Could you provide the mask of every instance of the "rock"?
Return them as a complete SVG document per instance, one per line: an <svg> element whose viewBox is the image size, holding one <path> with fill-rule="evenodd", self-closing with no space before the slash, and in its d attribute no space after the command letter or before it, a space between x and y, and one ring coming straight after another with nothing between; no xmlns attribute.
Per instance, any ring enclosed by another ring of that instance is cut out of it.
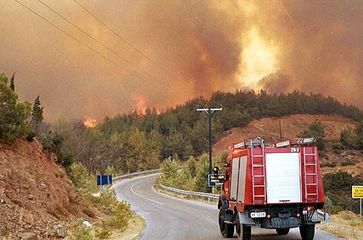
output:
<svg viewBox="0 0 363 240"><path fill-rule="evenodd" d="M83 221L83 225L89 228L93 226L92 225L91 223L87 221Z"/></svg>
<svg viewBox="0 0 363 240"><path fill-rule="evenodd" d="M35 197L31 194L29 194L28 197L29 200L33 200L34 198Z"/></svg>
<svg viewBox="0 0 363 240"><path fill-rule="evenodd" d="M21 234L21 239L28 240L37 240L39 239L37 235L31 232L26 232Z"/></svg>
<svg viewBox="0 0 363 240"><path fill-rule="evenodd" d="M65 238L67 235L66 229L60 224L56 224L58 225L54 225L53 230L54 228L54 235L59 238Z"/></svg>

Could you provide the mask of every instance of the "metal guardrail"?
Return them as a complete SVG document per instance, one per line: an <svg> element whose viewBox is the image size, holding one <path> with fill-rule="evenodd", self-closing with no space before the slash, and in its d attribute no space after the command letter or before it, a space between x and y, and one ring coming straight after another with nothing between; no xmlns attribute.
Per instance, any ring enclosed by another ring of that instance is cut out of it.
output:
<svg viewBox="0 0 363 240"><path fill-rule="evenodd" d="M113 178L113 181L118 181L120 180L129 178L139 176L151 174L160 172L162 170L158 169L154 169L152 170L147 170L145 171L132 173L119 176Z"/></svg>
<svg viewBox="0 0 363 240"><path fill-rule="evenodd" d="M166 191L173 193L179 194L185 196L190 196L202 198L208 199L208 201L215 200L219 198L219 195L217 194L213 194L201 192L197 192L184 190L170 187L159 184L160 187Z"/></svg>
<svg viewBox="0 0 363 240"><path fill-rule="evenodd" d="M329 214L320 210L317 210L318 217L320 220L325 222L329 220Z"/></svg>

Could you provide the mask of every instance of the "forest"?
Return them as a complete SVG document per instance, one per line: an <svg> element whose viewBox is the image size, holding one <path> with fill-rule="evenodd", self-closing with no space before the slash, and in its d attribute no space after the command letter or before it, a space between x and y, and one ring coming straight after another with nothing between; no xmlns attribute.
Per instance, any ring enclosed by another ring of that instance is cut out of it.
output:
<svg viewBox="0 0 363 240"><path fill-rule="evenodd" d="M235 127L245 126L253 120L268 117L276 117L293 114L338 114L358 121L362 119L363 113L357 107L341 103L332 97L328 97L312 93L308 94L297 91L286 94L270 94L264 91L257 92L244 90L239 90L234 93L218 92L214 93L210 99L198 98L160 113L154 109L148 109L144 115L137 114L136 112L108 117L94 128L85 128L81 122L58 121L43 128L42 138L47 146L58 149L62 160L66 164L72 161L82 162L92 173L101 172L110 167L118 173L134 172L158 167L163 159L176 157L183 161L192 156L196 157L208 151L207 114L195 111L198 108L211 106L224 108L223 110L214 114L212 123L213 141L217 140L225 131ZM355 130L351 128L346 134L353 134ZM359 144L353 144L357 149L363 145Z"/></svg>

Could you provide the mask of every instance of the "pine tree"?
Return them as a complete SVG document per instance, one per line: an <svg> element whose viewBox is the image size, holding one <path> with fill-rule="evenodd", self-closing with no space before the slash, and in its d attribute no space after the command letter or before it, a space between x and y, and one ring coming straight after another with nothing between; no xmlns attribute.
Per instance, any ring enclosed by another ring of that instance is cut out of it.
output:
<svg viewBox="0 0 363 240"><path fill-rule="evenodd" d="M32 122L33 128L36 134L38 134L38 130L39 126L43 119L43 108L40 103L40 98L38 95L37 98L36 98L33 106L32 117Z"/></svg>
<svg viewBox="0 0 363 240"><path fill-rule="evenodd" d="M14 91L15 91L15 71L12 76L10 84L10 88Z"/></svg>

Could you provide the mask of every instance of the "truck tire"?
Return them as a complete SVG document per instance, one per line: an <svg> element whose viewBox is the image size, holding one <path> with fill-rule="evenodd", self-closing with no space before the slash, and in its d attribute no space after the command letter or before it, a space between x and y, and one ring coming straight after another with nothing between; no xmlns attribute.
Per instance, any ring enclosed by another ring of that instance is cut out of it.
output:
<svg viewBox="0 0 363 240"><path fill-rule="evenodd" d="M300 230L300 234L302 238L302 240L313 240L314 238L315 230L315 226L314 224L311 224L307 225L301 225L299 228Z"/></svg>
<svg viewBox="0 0 363 240"><path fill-rule="evenodd" d="M288 228L279 228L281 229L276 229L278 235L287 235L288 234L290 229Z"/></svg>
<svg viewBox="0 0 363 240"><path fill-rule="evenodd" d="M234 233L234 224L231 224L225 223L225 215L229 213L229 211L226 212L223 207L220 208L219 217L219 225L220 231L223 237L226 238L232 238Z"/></svg>
<svg viewBox="0 0 363 240"><path fill-rule="evenodd" d="M242 230L242 233L240 239L243 240L251 240L251 226L242 225L241 232Z"/></svg>

